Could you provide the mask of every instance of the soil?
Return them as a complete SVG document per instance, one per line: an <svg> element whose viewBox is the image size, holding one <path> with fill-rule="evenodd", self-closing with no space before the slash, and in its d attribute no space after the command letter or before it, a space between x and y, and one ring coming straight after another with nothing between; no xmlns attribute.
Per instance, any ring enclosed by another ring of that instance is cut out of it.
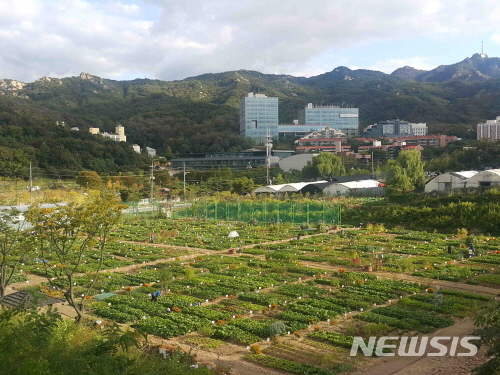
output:
<svg viewBox="0 0 500 375"><path fill-rule="evenodd" d="M475 356L471 357L446 356L440 357L434 357L425 355L420 357L390 357L368 358L366 363L362 364L364 368L352 373L354 375L432 375L436 374L443 375L451 375L472 374L472 369L486 361L485 353L487 348L482 347ZM438 336L471 336L474 329L474 325L471 319L464 319L457 322L452 326L441 329L429 335L429 337ZM452 341L445 345L449 347ZM445 340L439 342L445 343Z"/></svg>
<svg viewBox="0 0 500 375"><path fill-rule="evenodd" d="M385 357L375 358L358 356L355 360L357 369L350 374L357 375L448 375L471 374L472 369L485 361L485 348L481 348L475 357L430 357L426 356L418 357ZM152 344L173 346L195 355L198 362L225 369L231 369L231 375L282 375L288 373L263 367L243 360L243 356L250 353L246 347L230 344L226 344L217 349L204 350L185 343L182 338L166 340L151 335L150 340ZM482 294L498 296L500 289L484 286L459 283L440 280L424 280L434 287L443 287L447 289L459 290ZM231 256L238 256L242 254L229 254L227 250L219 251L197 248L128 241L120 241L124 243L132 243L148 246L162 247L179 250L187 250L191 254L178 257L182 260L188 260L203 255L223 254ZM429 336L463 336L470 335L474 328L473 322L467 317L456 322L453 326L438 330ZM46 281L46 278L35 275L28 275L29 283L24 282L8 285L7 294L11 293L23 288L27 285L36 285ZM370 272L382 278L403 280L423 283L424 279L403 274L382 272ZM114 269L110 269L102 272L123 272L132 271L139 267L176 260L176 258L169 258ZM305 357L301 350L311 350L311 346L304 342L301 347L296 338L285 338L293 345L297 345L297 361ZM58 310L61 314L71 318L76 316L73 308L65 303L56 305ZM324 263L302 264L303 265L328 271L338 270L339 266L332 266ZM264 351L270 347L271 343L259 343ZM349 271L359 271L359 267L341 267ZM269 244L285 242L296 238L269 242ZM243 246L243 253L245 248L252 248L258 244ZM265 256L251 255L259 259L265 259ZM285 359L288 353L277 355ZM318 235L312 234L301 238L312 237ZM316 354L322 353L321 349L316 349ZM341 317L339 324L345 323ZM211 302L215 303L224 297ZM295 359L289 356L287 359Z"/></svg>

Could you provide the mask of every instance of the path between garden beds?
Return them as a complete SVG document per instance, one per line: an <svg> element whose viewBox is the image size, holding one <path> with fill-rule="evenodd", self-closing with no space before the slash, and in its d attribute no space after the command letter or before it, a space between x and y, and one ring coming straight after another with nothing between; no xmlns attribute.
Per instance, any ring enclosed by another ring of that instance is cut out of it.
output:
<svg viewBox="0 0 500 375"><path fill-rule="evenodd" d="M424 357L420 358L402 357L376 358L369 369L354 374L356 375L403 375L407 374L416 375L438 374L445 375L470 373L470 369L485 361L484 356L472 357ZM217 363L230 367L239 375L280 375L286 373L267 368L242 360L244 353L220 354L200 350L195 353L199 361ZM188 260L203 255L251 256L262 261L266 256L242 253L228 254L228 250L214 250L190 247L129 241L121 241L119 242L147 246L186 250L196 252L192 254L169 258L106 270L100 272L124 272L136 270L141 267L178 260ZM403 274L382 272L370 272L384 279L395 279L421 283L425 280L431 284L449 289L460 290L484 294L499 295L498 289L475 285L465 284L440 280L430 280ZM434 335L455 336L465 335L471 331L473 327L472 321L464 319L451 326L435 332ZM308 264L301 262L303 266L320 269L327 271L335 271L340 267L319 263ZM30 281L29 285L37 285L47 280L43 277L31 274L27 276ZM252 248L259 245L273 244L287 242L296 238L291 238L280 240L243 246L242 248ZM27 285L26 281L9 285L8 292L13 292ZM69 306L63 306L61 313L70 317L74 316L74 310ZM167 340L175 342L188 351L191 347L174 340ZM327 232L301 236L305 238L328 234ZM347 267L341 267L349 271L360 271L359 268ZM225 297L221 297L209 303L216 303ZM154 338L158 341L165 342L159 338ZM335 230L328 233L335 233Z"/></svg>
<svg viewBox="0 0 500 375"><path fill-rule="evenodd" d="M440 357L430 357L426 355L419 357L401 357L397 356L389 357L369 358L363 369L353 373L353 375L430 375L428 374L451 375L470 374L473 368L483 363L487 359L485 356L486 348L482 347L474 357L452 357L448 356ZM447 327L436 331L428 336L432 337L437 336L446 336L450 337L457 336L461 337L471 335L475 327L471 319L467 318L455 322L453 326ZM451 343L450 339L445 345L445 339L440 342L449 348ZM425 353L438 351L430 348Z"/></svg>

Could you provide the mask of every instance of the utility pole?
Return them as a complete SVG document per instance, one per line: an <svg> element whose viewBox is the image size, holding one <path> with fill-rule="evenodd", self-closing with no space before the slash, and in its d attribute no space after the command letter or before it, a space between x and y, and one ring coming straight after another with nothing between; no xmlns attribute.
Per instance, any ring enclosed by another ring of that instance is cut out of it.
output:
<svg viewBox="0 0 500 375"><path fill-rule="evenodd" d="M30 168L29 172L30 188L30 205L34 204L33 203L32 196L33 185L32 184L32 164L30 161L30 165L29 168Z"/></svg>
<svg viewBox="0 0 500 375"><path fill-rule="evenodd" d="M186 199L186 175L190 172L186 172L186 169L185 162L183 162L183 197L185 201Z"/></svg>
<svg viewBox="0 0 500 375"><path fill-rule="evenodd" d="M375 176L374 171L374 164L373 155L373 151L371 154L371 165L372 179Z"/></svg>
<svg viewBox="0 0 500 375"><path fill-rule="evenodd" d="M271 136L269 127L267 127L266 136L266 145L265 143L266 149L266 179L267 185L271 185L270 178L270 169L271 163L270 158L272 146L272 138Z"/></svg>
<svg viewBox="0 0 500 375"><path fill-rule="evenodd" d="M151 182L150 201L153 201L154 189L154 175L153 173L154 169L154 164L152 160L151 167L151 172L150 176Z"/></svg>

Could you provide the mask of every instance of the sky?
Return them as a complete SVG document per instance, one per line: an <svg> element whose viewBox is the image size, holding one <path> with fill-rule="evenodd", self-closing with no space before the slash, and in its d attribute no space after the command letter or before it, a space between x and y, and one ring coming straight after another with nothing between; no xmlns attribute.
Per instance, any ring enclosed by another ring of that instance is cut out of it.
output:
<svg viewBox="0 0 500 375"><path fill-rule="evenodd" d="M59 78L78 75L82 72L114 80L145 78L172 81L203 74L245 69L267 73L310 77L344 66L353 69L371 69L388 73L407 65L419 69L429 70L441 65L456 63L481 51L481 44L484 40L484 52L491 57L500 57L500 1L494 0L219 0L0 0L0 78L31 82L46 76Z"/></svg>

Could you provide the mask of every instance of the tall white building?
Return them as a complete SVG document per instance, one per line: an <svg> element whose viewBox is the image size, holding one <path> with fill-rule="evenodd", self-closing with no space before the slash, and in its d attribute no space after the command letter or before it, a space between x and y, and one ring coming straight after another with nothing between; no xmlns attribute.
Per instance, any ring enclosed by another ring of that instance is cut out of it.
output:
<svg viewBox="0 0 500 375"><path fill-rule="evenodd" d="M484 139L495 140L500 139L500 116L497 116L495 120L487 120L486 123L481 123L477 125L477 139Z"/></svg>
<svg viewBox="0 0 500 375"><path fill-rule="evenodd" d="M278 137L278 97L268 97L264 94L255 94L251 91L242 100L240 104L240 134L253 139L258 143L262 144L266 142L266 137L268 130L273 139Z"/></svg>

